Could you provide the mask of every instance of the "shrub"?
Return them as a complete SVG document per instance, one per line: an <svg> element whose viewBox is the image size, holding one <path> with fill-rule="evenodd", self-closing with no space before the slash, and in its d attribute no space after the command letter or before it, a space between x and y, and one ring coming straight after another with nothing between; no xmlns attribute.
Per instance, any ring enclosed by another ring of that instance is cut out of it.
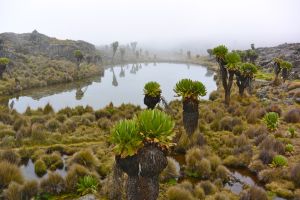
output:
<svg viewBox="0 0 300 200"><path fill-rule="evenodd" d="M174 187L170 187L167 191L167 194L168 200L194 200L194 198L191 192L185 189L178 186L172 186Z"/></svg>
<svg viewBox="0 0 300 200"><path fill-rule="evenodd" d="M285 147L285 151L288 152L293 152L294 150L294 146L291 144L287 144Z"/></svg>
<svg viewBox="0 0 300 200"><path fill-rule="evenodd" d="M19 164L21 160L20 157L15 151L11 150L6 150L1 153L0 154L0 161L1 161L5 160L11 163L11 164L15 164L17 165Z"/></svg>
<svg viewBox="0 0 300 200"><path fill-rule="evenodd" d="M223 130L232 131L233 128L232 123L232 118L228 116L226 116L220 120L220 129Z"/></svg>
<svg viewBox="0 0 300 200"><path fill-rule="evenodd" d="M52 173L50 172L48 176L48 178L44 179L41 180L40 186L42 191L47 193L54 194L59 194L65 191L65 182L63 178L57 173Z"/></svg>
<svg viewBox="0 0 300 200"><path fill-rule="evenodd" d="M180 167L178 162L174 159L170 157L167 157L168 164L166 168L161 172L160 176L160 180L166 182L164 181L169 181L167 180L178 178L180 175Z"/></svg>
<svg viewBox="0 0 300 200"><path fill-rule="evenodd" d="M291 173L291 178L297 186L300 186L300 163L297 164L292 168Z"/></svg>
<svg viewBox="0 0 300 200"><path fill-rule="evenodd" d="M155 97L160 96L161 92L160 86L159 83L151 81L151 82L146 83L144 87L144 95L149 95L147 96Z"/></svg>
<svg viewBox="0 0 300 200"><path fill-rule="evenodd" d="M85 195L91 193L97 193L98 185L99 185L98 180L94 177L87 175L89 176L86 176L79 178L79 180L77 184L77 193L78 191L81 195Z"/></svg>
<svg viewBox="0 0 300 200"><path fill-rule="evenodd" d="M26 126L27 124L26 120L22 118L17 118L19 119L16 119L13 125L13 129L16 131L18 131L22 126Z"/></svg>
<svg viewBox="0 0 300 200"><path fill-rule="evenodd" d="M281 155L278 155L274 156L272 163L272 165L274 165L276 167L282 167L287 165L287 161L286 157L285 157Z"/></svg>
<svg viewBox="0 0 300 200"><path fill-rule="evenodd" d="M279 117L278 113L273 112L269 112L268 114L267 112L263 119L264 123L267 125L268 129L272 131L276 130L279 124Z"/></svg>
<svg viewBox="0 0 300 200"><path fill-rule="evenodd" d="M73 155L69 163L70 163L69 165L76 163L86 167L90 169L94 168L98 163L98 159L95 156L91 150L87 149L88 150L82 150Z"/></svg>
<svg viewBox="0 0 300 200"><path fill-rule="evenodd" d="M265 190L256 186L252 186L248 191L242 194L240 200L268 200L268 198L267 193L264 191Z"/></svg>
<svg viewBox="0 0 300 200"><path fill-rule="evenodd" d="M38 160L34 163L34 169L36 174L40 177L46 174L47 172L47 166L43 160L40 159Z"/></svg>
<svg viewBox="0 0 300 200"><path fill-rule="evenodd" d="M294 109L292 109L287 112L284 117L284 121L286 121L288 123L299 123L300 121L300 109L296 108Z"/></svg>
<svg viewBox="0 0 300 200"><path fill-rule="evenodd" d="M22 174L20 170L17 166L6 161L1 161L0 164L0 189L2 189L6 187L13 181L17 183L23 183L23 178Z"/></svg>

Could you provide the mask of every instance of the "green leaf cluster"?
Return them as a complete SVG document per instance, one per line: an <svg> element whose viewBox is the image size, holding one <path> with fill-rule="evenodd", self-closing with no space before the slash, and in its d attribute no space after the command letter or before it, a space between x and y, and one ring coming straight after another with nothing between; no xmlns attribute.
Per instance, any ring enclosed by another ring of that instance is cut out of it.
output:
<svg viewBox="0 0 300 200"><path fill-rule="evenodd" d="M284 69L291 70L292 66L292 64L291 63L280 58L274 58L273 61L278 64L281 69Z"/></svg>
<svg viewBox="0 0 300 200"><path fill-rule="evenodd" d="M115 153L122 156L123 157L135 155L137 151L143 144L142 145L143 138L140 132L138 125L135 120L123 120L118 123L115 126L112 133L111 138L111 142L115 145L114 149Z"/></svg>
<svg viewBox="0 0 300 200"><path fill-rule="evenodd" d="M158 110L146 110L142 112L137 116L137 120L139 127L140 131L142 134L146 139L150 139L156 142L158 142L164 145L168 145L171 141L174 135L173 131L174 125L175 125L170 116Z"/></svg>
<svg viewBox="0 0 300 200"><path fill-rule="evenodd" d="M145 110L141 112L132 120L123 120L117 123L114 128L111 135L111 142L115 145L114 150L115 153L123 158L128 156L132 156L137 153L139 148L143 147L144 142L151 141L167 147L171 145L171 141L174 136L173 130L175 125L170 116L161 111L156 109L152 110Z"/></svg>
<svg viewBox="0 0 300 200"><path fill-rule="evenodd" d="M161 92L162 92L160 88L160 84L156 82L151 81L151 82L146 83L144 87L144 94L147 95L148 95L152 97L156 97L160 96Z"/></svg>
<svg viewBox="0 0 300 200"><path fill-rule="evenodd" d="M206 94L206 89L204 85L199 81L194 81L190 79L183 79L178 82L177 82L175 86L174 91L177 95L177 96L181 96L184 100L189 99L191 99L197 101L200 97L201 96L205 96Z"/></svg>
<svg viewBox="0 0 300 200"><path fill-rule="evenodd" d="M74 56L77 58L82 58L83 56L82 52L79 50L75 50L74 52Z"/></svg>
<svg viewBox="0 0 300 200"><path fill-rule="evenodd" d="M0 60L0 65L7 65L10 61L11 60L5 57L1 57Z"/></svg>
<svg viewBox="0 0 300 200"><path fill-rule="evenodd" d="M237 71L240 63L241 62L241 58L239 54L235 52L231 52L227 54L226 54L225 58L227 69L233 71Z"/></svg>
<svg viewBox="0 0 300 200"><path fill-rule="evenodd" d="M90 194L90 193L94 194L97 193L98 185L99 185L98 181L95 177L89 175L79 178L77 185L77 192L81 194L82 195Z"/></svg>
<svg viewBox="0 0 300 200"><path fill-rule="evenodd" d="M257 74L257 66L251 63L247 63L249 62L240 64L239 69L239 70L242 74L244 76L253 78L251 77L253 77L256 72Z"/></svg>
<svg viewBox="0 0 300 200"><path fill-rule="evenodd" d="M279 117L278 113L274 112L270 112L266 113L263 119L264 123L267 125L268 129L272 131L276 130L279 124Z"/></svg>
<svg viewBox="0 0 300 200"><path fill-rule="evenodd" d="M282 167L287 165L288 163L286 157L281 155L278 155L274 156L272 163L273 166L278 167Z"/></svg>
<svg viewBox="0 0 300 200"><path fill-rule="evenodd" d="M225 60L225 57L228 52L228 48L224 45L220 45L218 46L213 49L213 55L214 55L219 59Z"/></svg>

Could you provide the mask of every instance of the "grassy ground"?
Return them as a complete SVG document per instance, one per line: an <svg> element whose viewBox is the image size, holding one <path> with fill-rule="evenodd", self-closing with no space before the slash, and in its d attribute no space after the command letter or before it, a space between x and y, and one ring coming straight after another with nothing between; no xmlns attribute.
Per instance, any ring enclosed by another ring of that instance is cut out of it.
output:
<svg viewBox="0 0 300 200"><path fill-rule="evenodd" d="M300 165L300 140L299 135L300 123L300 116L289 116L297 122L292 124L287 118L289 110L300 109L298 105L289 106L281 103L266 104L253 96L248 96L241 98L236 94L238 89L234 88L230 107L224 106L222 92L214 94L214 101L201 101L199 107L200 118L197 131L189 138L185 133L182 123L182 106L180 101L171 102L172 116L176 123L176 137L174 142L178 145L169 153L182 155L185 160L180 166L186 177L192 176L194 185L186 181L179 183L173 181L177 174L171 166L174 161L169 161L169 166L161 176L160 200L170 200L182 196L186 199L193 199L198 198L202 195L204 199L222 199L224 195L229 199L239 199L239 196L234 194L223 186L229 176L226 168L245 168L254 172L263 185L274 194L284 197L290 198L298 195L300 190L298 183L292 176L299 177L299 173L294 171L294 168ZM23 115L5 108L1 108L0 117L0 135L1 141L0 166L6 159L14 165L20 166L20 160L42 160L50 172L57 167L49 161L58 159L63 155L68 155L67 165L68 169L68 178L63 179L64 186L59 194L53 193L52 187L57 188L57 184L50 186L54 180L45 179L45 183L37 187L40 194L50 193L56 199L69 199L71 194L80 195L73 183L75 179L71 169L77 168L77 173L90 174L100 180L97 195L100 199L106 199L112 190L112 172L114 157L109 139L110 132L114 124L121 119L130 119L142 109L138 106L124 105L117 107L110 105L105 108L95 111L91 108L79 106L73 109L67 108L54 113L50 105L42 109L34 110L28 109ZM274 131L268 130L262 119L265 113L271 111L280 112L280 120L278 128ZM284 166L274 166L273 161L274 156L279 154L284 156L287 160ZM11 184L11 180L2 184L1 189L9 187L9 191L15 189ZM293 145L293 150L286 151L287 144ZM295 130L295 134L291 135L291 129ZM252 193L246 187L245 192ZM21 185L28 184L24 180ZM0 170L0 176L5 176ZM172 175L166 178L166 174ZM78 165L83 166L82 170Z"/></svg>

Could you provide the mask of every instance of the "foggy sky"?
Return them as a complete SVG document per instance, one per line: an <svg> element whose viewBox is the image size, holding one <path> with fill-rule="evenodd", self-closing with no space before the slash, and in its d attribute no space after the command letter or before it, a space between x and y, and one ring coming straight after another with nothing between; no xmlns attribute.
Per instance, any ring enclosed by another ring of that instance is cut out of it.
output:
<svg viewBox="0 0 300 200"><path fill-rule="evenodd" d="M96 45L109 44L117 39L122 44L135 41L150 47L154 46L163 48L192 46L196 48L207 47L220 43L227 44L232 47L244 47L254 42L257 46L269 46L287 42L300 42L300 0L295 0L0 0L0 32L14 32L18 33L31 32L35 29L44 34L61 39L85 40Z"/></svg>

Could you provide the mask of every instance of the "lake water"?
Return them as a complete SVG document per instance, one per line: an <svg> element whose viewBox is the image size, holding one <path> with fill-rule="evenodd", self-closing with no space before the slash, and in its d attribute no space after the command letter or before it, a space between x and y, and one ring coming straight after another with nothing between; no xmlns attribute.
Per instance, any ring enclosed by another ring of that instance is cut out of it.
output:
<svg viewBox="0 0 300 200"><path fill-rule="evenodd" d="M159 63L142 64L131 64L123 66L117 66L109 68L104 71L104 75L77 83L63 84L40 89L35 89L24 92L17 97L14 97L9 100L9 105L20 112L24 112L28 106L34 109L39 107L43 107L48 103L50 103L56 111L65 107L74 107L80 105L86 106L87 105L92 106L95 110L107 106L111 101L114 105L118 106L124 103L129 103L145 107L143 103L143 90L144 84L150 81L156 81L161 84L162 95L168 102L175 99L173 89L176 83L183 78L188 78L200 81L206 86L207 94L203 99L207 99L211 91L218 89L213 78L214 72L202 66L189 64Z"/></svg>

